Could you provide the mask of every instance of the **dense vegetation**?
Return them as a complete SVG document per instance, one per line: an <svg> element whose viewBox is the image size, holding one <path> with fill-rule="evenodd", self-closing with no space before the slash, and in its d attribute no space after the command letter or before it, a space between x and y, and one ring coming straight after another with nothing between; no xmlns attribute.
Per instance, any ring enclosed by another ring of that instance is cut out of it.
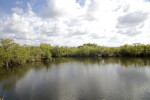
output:
<svg viewBox="0 0 150 100"><path fill-rule="evenodd" d="M4 66L8 67L10 65L14 64L19 65L27 62L40 61L50 61L55 57L122 57L120 56L126 57L124 56L131 57L149 57L150 55L150 45L146 45L137 43L132 45L126 45L128 44L118 47L109 47L99 46L96 44L92 44L88 43L78 47L71 47L61 46L63 47L56 46L52 46L48 44L42 44L39 46L28 46L26 45L22 46L16 43L11 39L0 39L0 66Z"/></svg>

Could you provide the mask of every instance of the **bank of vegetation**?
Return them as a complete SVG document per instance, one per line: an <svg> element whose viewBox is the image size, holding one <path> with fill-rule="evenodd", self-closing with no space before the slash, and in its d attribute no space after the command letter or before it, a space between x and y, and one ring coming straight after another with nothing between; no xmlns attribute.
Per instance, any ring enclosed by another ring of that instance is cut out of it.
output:
<svg viewBox="0 0 150 100"><path fill-rule="evenodd" d="M98 46L97 44L93 44L89 43L88 44L84 44L81 46L76 47L58 46L52 46L49 44L42 44L38 46L33 46L23 45L23 46L16 43L11 39L0 39L0 66L4 66L7 67L11 65L20 65L27 62L44 61L52 61L53 58L58 57L150 57L150 45L147 45L136 43L132 45L126 45L128 44L118 47L110 47Z"/></svg>

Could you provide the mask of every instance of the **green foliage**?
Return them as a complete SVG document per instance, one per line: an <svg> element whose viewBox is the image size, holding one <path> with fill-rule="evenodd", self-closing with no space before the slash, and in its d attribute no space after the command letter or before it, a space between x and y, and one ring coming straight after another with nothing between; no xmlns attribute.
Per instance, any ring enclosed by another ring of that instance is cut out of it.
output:
<svg viewBox="0 0 150 100"><path fill-rule="evenodd" d="M16 45L16 43L14 43L12 39L0 39L0 43L2 50L2 56L3 62L7 68L9 64L10 63L13 56L12 51L14 49L12 49L14 45ZM0 58L1 58L1 57L0 56Z"/></svg>
<svg viewBox="0 0 150 100"><path fill-rule="evenodd" d="M51 51L52 47L48 44L42 44L40 45L41 53L41 59L44 60L52 60L52 56Z"/></svg>
<svg viewBox="0 0 150 100"><path fill-rule="evenodd" d="M0 39L0 44L3 46L5 50L13 44L13 39Z"/></svg>
<svg viewBox="0 0 150 100"><path fill-rule="evenodd" d="M54 46L56 47L52 47L54 48L50 51L52 51L52 56L55 57L59 57L63 56L63 48L58 46Z"/></svg>
<svg viewBox="0 0 150 100"><path fill-rule="evenodd" d="M83 46L95 47L99 46L98 45L93 43L94 44L90 43L86 43L88 44L83 44Z"/></svg>
<svg viewBox="0 0 150 100"><path fill-rule="evenodd" d="M48 44L42 44L39 46L26 46L28 45L21 46L13 41L12 39L0 39L0 66L4 66L3 65L7 67L12 64L17 64L19 65L27 62L40 61L51 61L52 59L52 57L119 57L123 56L132 57L150 57L150 45L145 45L137 43L136 43L132 45L126 45L128 44L118 47L107 47L99 46L96 44L87 43L89 44L83 44L82 46L76 47L71 47L61 46L63 47L56 46L52 46Z"/></svg>
<svg viewBox="0 0 150 100"><path fill-rule="evenodd" d="M20 64L25 63L27 58L28 58L27 49L26 51L25 47L17 45L13 47L12 54L13 54L13 58L11 59L12 63L16 64Z"/></svg>
<svg viewBox="0 0 150 100"><path fill-rule="evenodd" d="M0 66L4 65L3 64L4 54L4 50L0 45Z"/></svg>
<svg viewBox="0 0 150 100"><path fill-rule="evenodd" d="M27 47L28 49L28 54L29 56L27 61L29 62L36 61L40 61L41 60L42 52L42 51L39 47L35 46L29 46Z"/></svg>

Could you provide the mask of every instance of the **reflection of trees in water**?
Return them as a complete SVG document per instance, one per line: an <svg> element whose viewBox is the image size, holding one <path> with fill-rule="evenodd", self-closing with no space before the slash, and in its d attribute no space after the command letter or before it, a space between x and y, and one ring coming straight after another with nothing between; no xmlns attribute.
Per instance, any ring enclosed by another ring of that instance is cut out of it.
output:
<svg viewBox="0 0 150 100"><path fill-rule="evenodd" d="M122 57L105 57L103 58L99 57L101 58L87 57L81 57L79 58L56 58L53 63L58 64L58 65L62 63L73 62L80 62L86 65L87 65L91 64L89 65L97 64L101 66L103 65L112 64L119 64L124 67L128 67L130 66L137 67L150 66L150 58L145 58L147 57L143 58L139 58L135 57L137 58Z"/></svg>
<svg viewBox="0 0 150 100"><path fill-rule="evenodd" d="M137 67L150 66L150 58L128 58L125 57L121 58L109 58L105 61L103 61L107 63L105 64L119 64L124 67L129 67L130 66Z"/></svg>
<svg viewBox="0 0 150 100"><path fill-rule="evenodd" d="M1 85L3 90L8 90L12 88L16 83L18 80L22 79L23 76L26 75L26 74L29 70L33 68L35 70L41 70L39 69L43 68L43 66L49 65L48 67L50 67L50 65L49 64L45 64L40 62L36 62L36 63L25 64L22 66L13 66L7 69L5 68L0 68L0 85Z"/></svg>
<svg viewBox="0 0 150 100"><path fill-rule="evenodd" d="M56 58L52 61L54 62L43 62L45 63L39 62L25 64L22 66L18 66L14 67L14 66L7 69L5 68L0 68L0 85L1 85L3 90L6 90L11 88L15 85L18 80L22 79L23 76L26 75L27 72L32 69L37 70L39 70L43 68L43 67L50 68L54 63L57 66L63 63L78 62L83 63L85 65L89 65L87 66L91 65L91 66L95 64L99 66L102 66L110 64L118 64L124 67L128 67L130 66L137 67L150 66L150 58L125 58L127 57L119 58L115 57L109 58L87 58L82 57L78 58Z"/></svg>
<svg viewBox="0 0 150 100"><path fill-rule="evenodd" d="M26 66L22 67L16 67L7 69L3 68L0 69L0 80L2 87L3 90L5 90L9 89L14 86L17 80L22 79L20 78L26 74L26 72L31 68L29 67Z"/></svg>

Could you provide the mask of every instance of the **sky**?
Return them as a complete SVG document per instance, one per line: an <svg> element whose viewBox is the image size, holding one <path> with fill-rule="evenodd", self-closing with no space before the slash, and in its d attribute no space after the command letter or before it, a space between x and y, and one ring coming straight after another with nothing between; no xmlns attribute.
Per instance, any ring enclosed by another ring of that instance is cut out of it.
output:
<svg viewBox="0 0 150 100"><path fill-rule="evenodd" d="M145 44L150 44L150 0L0 0L0 38L13 38L15 42L16 42L22 45L24 44L31 45L39 45L42 43L47 43L52 45L67 46L78 46L87 43L95 43L99 45L106 46L118 46L126 44L140 43Z"/></svg>

